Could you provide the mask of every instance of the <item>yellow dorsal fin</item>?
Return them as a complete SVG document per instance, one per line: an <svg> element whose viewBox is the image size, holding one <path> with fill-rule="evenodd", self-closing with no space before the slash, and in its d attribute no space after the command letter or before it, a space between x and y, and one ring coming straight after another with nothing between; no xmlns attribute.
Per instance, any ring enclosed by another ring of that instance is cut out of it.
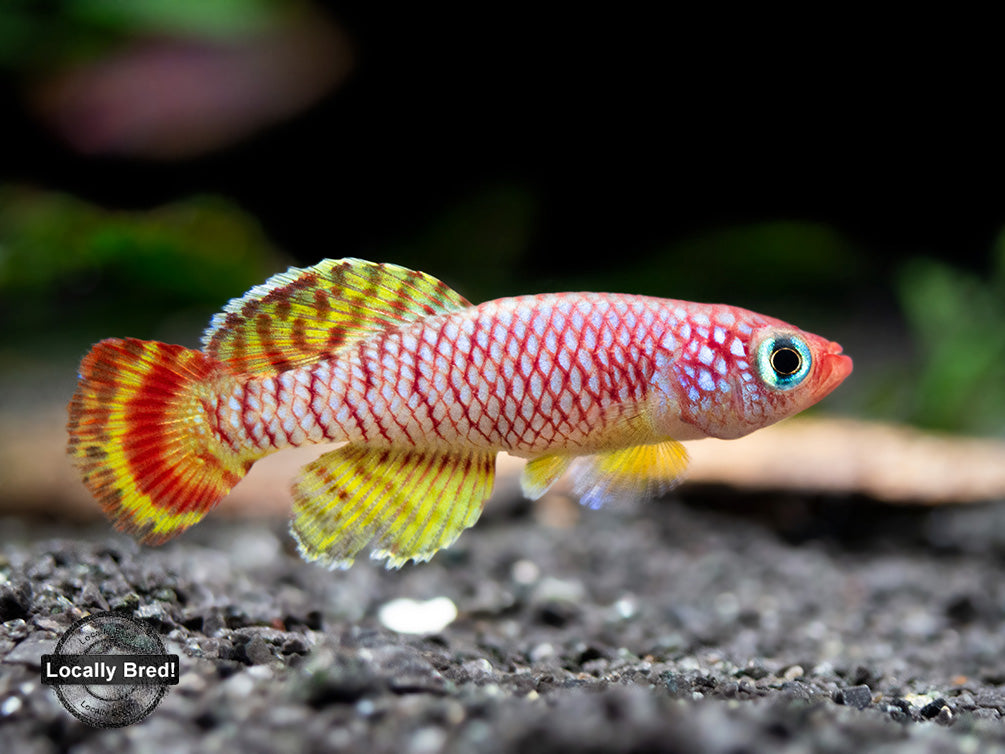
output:
<svg viewBox="0 0 1005 754"><path fill-rule="evenodd" d="M573 456L551 454L537 457L528 461L521 476L521 486L524 496L531 500L537 500L566 472L573 460Z"/></svg>
<svg viewBox="0 0 1005 754"><path fill-rule="evenodd" d="M439 280L425 274L394 265L348 258L337 260L326 260L306 269L292 268L251 289L246 295L227 304L223 312L215 315L203 338L204 352L224 362L231 372L266 375L317 362L366 337L433 314L467 308L470 303Z"/></svg>
<svg viewBox="0 0 1005 754"><path fill-rule="evenodd" d="M592 508L598 508L608 503L657 497L665 493L678 482L688 463L688 454L683 445L674 440L668 440L658 443L641 445L575 458L571 464L574 491L582 504Z"/></svg>
<svg viewBox="0 0 1005 754"><path fill-rule="evenodd" d="M305 467L293 487L294 517L291 529L304 559L321 561L331 568L348 568L360 551L369 544L373 559L386 559L389 568L398 568L409 560L424 561L454 541L464 529L474 524L492 490L495 454L488 452L424 452L412 449L375 448L352 443L328 453Z"/></svg>

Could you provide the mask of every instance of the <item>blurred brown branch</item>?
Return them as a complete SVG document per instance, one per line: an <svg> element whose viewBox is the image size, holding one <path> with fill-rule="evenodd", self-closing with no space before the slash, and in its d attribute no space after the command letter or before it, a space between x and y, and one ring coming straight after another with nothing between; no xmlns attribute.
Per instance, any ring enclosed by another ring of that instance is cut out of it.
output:
<svg viewBox="0 0 1005 754"><path fill-rule="evenodd" d="M887 503L942 504L987 501L1005 498L1005 441L932 435L908 428L850 420L821 418L791 420L735 441L704 440L687 444L693 460L685 483L718 483L744 490L772 490L840 495L858 494ZM52 409L32 415L0 415L0 513L58 515L79 519L97 517L100 511L77 478L65 454L64 418L62 409ZM328 446L313 446L279 452L260 461L219 508L229 515L284 515L290 508L289 485L300 467L325 451ZM524 462L501 453L495 497L503 500L519 494L516 480ZM567 480L561 480L550 494L565 495L568 491Z"/></svg>

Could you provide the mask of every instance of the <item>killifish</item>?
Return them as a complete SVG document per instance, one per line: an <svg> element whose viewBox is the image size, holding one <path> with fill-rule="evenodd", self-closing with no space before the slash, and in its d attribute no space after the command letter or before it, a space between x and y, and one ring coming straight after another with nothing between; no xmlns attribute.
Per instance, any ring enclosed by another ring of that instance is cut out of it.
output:
<svg viewBox="0 0 1005 754"><path fill-rule="evenodd" d="M344 443L305 466L293 484L293 534L305 559L347 568L364 547L390 567L428 559L476 521L493 487L495 455L502 450L527 459L521 489L535 500L567 471L582 502L594 508L611 501L660 495L680 477L688 461L681 440L739 437L798 412L832 392L852 371L852 361L837 344L773 318L733 306L610 293L562 293L516 296L473 305L436 278L394 265L342 258L280 273L226 305L204 333L201 350L130 338L102 340L83 358L69 412L69 453L86 486L118 527L156 545L198 522L242 478L257 459L283 448L311 443Z"/></svg>

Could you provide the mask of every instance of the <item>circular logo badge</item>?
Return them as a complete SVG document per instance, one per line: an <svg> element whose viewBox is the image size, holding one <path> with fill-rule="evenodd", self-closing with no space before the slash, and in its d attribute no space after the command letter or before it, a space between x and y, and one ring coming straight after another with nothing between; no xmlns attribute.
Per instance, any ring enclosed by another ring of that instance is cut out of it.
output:
<svg viewBox="0 0 1005 754"><path fill-rule="evenodd" d="M153 711L167 692L168 685L178 684L179 656L167 654L159 636L150 626L123 613L103 612L91 615L78 621L65 632L57 644L53 655L42 655L42 684L53 685L63 706L82 721L95 727L120 727L139 722Z"/></svg>

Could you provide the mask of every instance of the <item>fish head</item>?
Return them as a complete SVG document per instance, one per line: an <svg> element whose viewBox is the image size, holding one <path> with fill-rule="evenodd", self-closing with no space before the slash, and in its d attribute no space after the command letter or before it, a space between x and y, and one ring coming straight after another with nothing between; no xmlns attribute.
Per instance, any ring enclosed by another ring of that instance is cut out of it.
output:
<svg viewBox="0 0 1005 754"><path fill-rule="evenodd" d="M733 307L726 316L716 311L719 307L709 307L709 319L730 323L709 332L708 341L682 350L694 356L677 360L675 368L681 419L705 436L727 439L740 437L800 412L818 402L834 390L852 372L852 362L839 344L775 319Z"/></svg>
<svg viewBox="0 0 1005 754"><path fill-rule="evenodd" d="M816 403L833 391L852 372L852 359L844 354L840 344L787 325L767 327L756 333L752 344L753 364L760 391L771 410L764 416L771 423L801 411Z"/></svg>

